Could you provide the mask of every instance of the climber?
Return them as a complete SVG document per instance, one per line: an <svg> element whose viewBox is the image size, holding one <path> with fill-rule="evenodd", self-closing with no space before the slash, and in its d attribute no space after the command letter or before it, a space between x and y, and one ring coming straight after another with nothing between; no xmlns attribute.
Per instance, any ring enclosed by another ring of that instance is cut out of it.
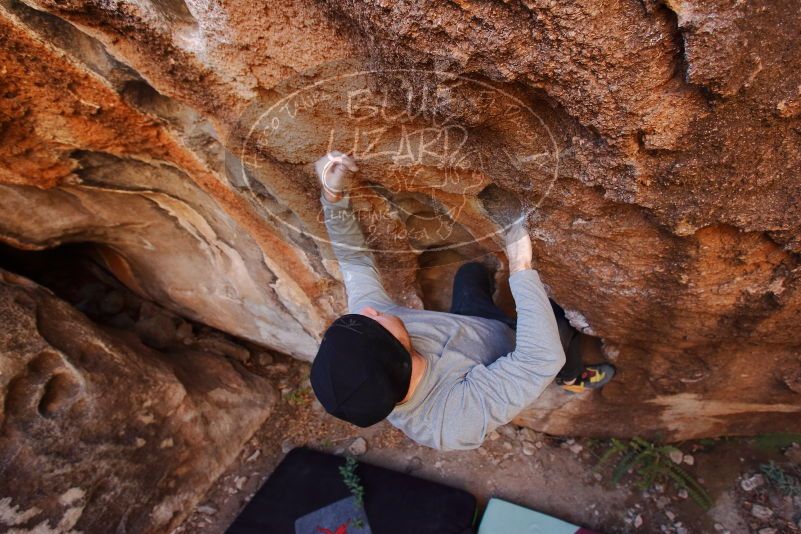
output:
<svg viewBox="0 0 801 534"><path fill-rule="evenodd" d="M537 398L554 379L567 391L575 393L603 387L612 377L615 369L608 364L582 366L578 333L569 324L562 309L548 299L537 272L532 267L532 243L521 221L512 225L505 235L505 250L508 257L511 289L517 305L517 321L509 317L493 304L490 274L480 263L466 263L455 274L451 313L405 308L394 303L385 291L370 253L365 250L364 236L350 208L349 185L352 173L358 170L353 158L334 151L319 159L314 166L322 185L321 201L328 232L343 274L350 313L337 318L326 331L311 369L311 385L318 399L328 413L363 428L386 419L418 443L443 450L476 448L493 429L506 423Z"/></svg>

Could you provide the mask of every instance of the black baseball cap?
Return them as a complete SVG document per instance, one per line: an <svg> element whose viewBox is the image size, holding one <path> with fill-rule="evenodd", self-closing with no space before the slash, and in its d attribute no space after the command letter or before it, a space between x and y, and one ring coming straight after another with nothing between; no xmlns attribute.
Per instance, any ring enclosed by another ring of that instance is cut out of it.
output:
<svg viewBox="0 0 801 534"><path fill-rule="evenodd" d="M326 331L312 366L310 378L312 387L317 398L329 414L358 426L367 427L379 422L388 416L394 408L407 394L411 377L411 355L396 337L375 320L360 314L346 314L335 320Z"/></svg>

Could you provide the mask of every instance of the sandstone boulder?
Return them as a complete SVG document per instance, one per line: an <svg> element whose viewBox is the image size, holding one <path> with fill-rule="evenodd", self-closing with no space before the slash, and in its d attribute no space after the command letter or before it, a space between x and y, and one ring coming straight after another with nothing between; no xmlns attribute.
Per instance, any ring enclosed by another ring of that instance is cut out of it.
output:
<svg viewBox="0 0 801 534"><path fill-rule="evenodd" d="M269 383L225 359L202 351L159 352L142 345L133 334L103 329L45 289L21 277L0 270L0 417L0 530L40 532L167 532L181 523L270 412L276 396Z"/></svg>
<svg viewBox="0 0 801 534"><path fill-rule="evenodd" d="M798 386L801 309L801 64L798 7L794 1L717 2L443 2L304 0L258 4L243 0L184 1L4 0L0 3L0 56L3 67L0 160L0 239L16 247L38 249L70 242L94 242L117 277L134 290L183 315L302 359L311 359L325 325L344 310L344 293L321 220L312 162L330 147L353 152L362 169L355 203L391 294L406 306L446 307L453 263L478 258L504 270L498 231L521 209L527 215L541 276L578 329L603 339L605 357L619 367L619 376L602 393L578 399L552 390L519 421L549 433L685 438L801 429Z"/></svg>

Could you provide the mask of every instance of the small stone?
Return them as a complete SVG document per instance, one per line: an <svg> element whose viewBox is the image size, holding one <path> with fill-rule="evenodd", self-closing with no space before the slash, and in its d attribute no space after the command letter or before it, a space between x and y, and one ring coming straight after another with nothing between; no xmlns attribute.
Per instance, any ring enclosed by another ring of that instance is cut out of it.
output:
<svg viewBox="0 0 801 534"><path fill-rule="evenodd" d="M282 363L276 363L268 366L266 370L272 374L286 374L289 370L288 364Z"/></svg>
<svg viewBox="0 0 801 534"><path fill-rule="evenodd" d="M195 345L204 351L230 357L242 363L247 363L250 358L250 351L246 348L231 341L226 338L221 334L214 333L199 337L196 341Z"/></svg>
<svg viewBox="0 0 801 534"><path fill-rule="evenodd" d="M725 527L721 524L719 523L715 523L713 526L713 527L716 531L720 531L724 530Z"/></svg>
<svg viewBox="0 0 801 534"><path fill-rule="evenodd" d="M680 525L681 524L679 524L674 525L674 526L676 534L688 534L688 530L687 528Z"/></svg>
<svg viewBox="0 0 801 534"><path fill-rule="evenodd" d="M775 528L768 527L764 528L763 528L758 531L758 534L776 534L777 530Z"/></svg>
<svg viewBox="0 0 801 534"><path fill-rule="evenodd" d="M496 431L492 431L489 435L489 439L492 441L494 441L500 438L500 434Z"/></svg>
<svg viewBox="0 0 801 534"><path fill-rule="evenodd" d="M365 454L367 450L367 441L362 437L357 437L348 447L348 451L351 455L355 456L359 456Z"/></svg>
<svg viewBox="0 0 801 534"><path fill-rule="evenodd" d="M593 474L593 476L595 480L600 482L603 478L603 477L599 472L598 474L597 472Z"/></svg>
<svg viewBox="0 0 801 534"><path fill-rule="evenodd" d="M744 491L749 492L765 484L765 480L762 474L756 474L752 476L743 479L740 484L741 487Z"/></svg>
<svg viewBox="0 0 801 534"><path fill-rule="evenodd" d="M579 454L583 449L583 446L577 443L576 443L569 445L569 450L575 454Z"/></svg>
<svg viewBox="0 0 801 534"><path fill-rule="evenodd" d="M757 504L753 504L751 510L751 514L755 517L759 519L764 520L770 519L773 515L773 510L764 506Z"/></svg>
<svg viewBox="0 0 801 534"><path fill-rule="evenodd" d="M685 489L680 489L677 494L679 498L683 499L687 499L689 495L688 496L688 491Z"/></svg>
<svg viewBox="0 0 801 534"><path fill-rule="evenodd" d="M247 477L241 476L237 477L236 477L234 481L236 488L240 491L243 489L247 481Z"/></svg>
<svg viewBox="0 0 801 534"><path fill-rule="evenodd" d="M693 456L689 454L685 454L683 457L683 462L688 465L694 465L694 458Z"/></svg>
<svg viewBox="0 0 801 534"><path fill-rule="evenodd" d="M213 515L217 513L217 509L212 506L208 505L201 505L197 507L197 511L202 514L207 515Z"/></svg>
<svg viewBox="0 0 801 534"><path fill-rule="evenodd" d="M503 446L505 449L510 450L513 448L511 443L507 442L505 442L504 441Z"/></svg>
<svg viewBox="0 0 801 534"><path fill-rule="evenodd" d="M681 464L683 460L684 456L682 452L679 450L672 450L669 454L669 456L670 460L677 464Z"/></svg>
<svg viewBox="0 0 801 534"><path fill-rule="evenodd" d="M541 441L538 441L534 443L534 444L537 449L541 449L544 445L545 444Z"/></svg>
<svg viewBox="0 0 801 534"><path fill-rule="evenodd" d="M663 495L656 499L656 505L658 509L663 509L671 503L671 499L667 496Z"/></svg>
<svg viewBox="0 0 801 534"><path fill-rule="evenodd" d="M125 297L123 293L117 290L112 290L104 296L100 302L100 311L107 315L114 315L119 313L123 310L125 303Z"/></svg>
<svg viewBox="0 0 801 534"><path fill-rule="evenodd" d="M285 454L289 452L296 447L295 443L292 440L288 439L282 442L281 447L283 453Z"/></svg>
<svg viewBox="0 0 801 534"><path fill-rule="evenodd" d="M191 323L185 321L181 321L176 330L176 338L180 341L185 344L190 344L194 341L193 332L193 328Z"/></svg>
<svg viewBox="0 0 801 534"><path fill-rule="evenodd" d="M135 326L135 322L132 318L127 312L124 311L111 317L108 321L111 326L122 329L129 330L133 329Z"/></svg>
<svg viewBox="0 0 801 534"><path fill-rule="evenodd" d="M438 461L434 463L434 468L437 469L441 469L443 465L443 461Z"/></svg>
<svg viewBox="0 0 801 534"><path fill-rule="evenodd" d="M518 438L524 441L528 441L533 442L537 441L538 435L535 431L529 428L524 427L519 429L518 434Z"/></svg>
<svg viewBox="0 0 801 534"><path fill-rule="evenodd" d="M633 523L635 528L638 528L642 526L643 522L643 520L641 514L638 514L635 518Z"/></svg>
<svg viewBox="0 0 801 534"><path fill-rule="evenodd" d="M536 453L536 449L533 444L526 442L523 445L522 450L523 454L527 456L532 456Z"/></svg>
<svg viewBox="0 0 801 534"><path fill-rule="evenodd" d="M669 521L674 521L676 514L671 511L668 510L664 512Z"/></svg>
<svg viewBox="0 0 801 534"><path fill-rule="evenodd" d="M503 425L496 429L499 434L508 439L517 439L517 431L513 425Z"/></svg>
<svg viewBox="0 0 801 534"><path fill-rule="evenodd" d="M261 450L257 449L246 459L246 462L250 462L254 461L260 456L261 452Z"/></svg>
<svg viewBox="0 0 801 534"><path fill-rule="evenodd" d="M270 353L266 351L257 351L254 356L254 362L260 366L265 367L274 363L274 356Z"/></svg>
<svg viewBox="0 0 801 534"><path fill-rule="evenodd" d="M173 318L161 313L145 318L141 318L136 322L135 329L138 336L144 344L156 349L164 349L174 342L176 338L176 327Z"/></svg>

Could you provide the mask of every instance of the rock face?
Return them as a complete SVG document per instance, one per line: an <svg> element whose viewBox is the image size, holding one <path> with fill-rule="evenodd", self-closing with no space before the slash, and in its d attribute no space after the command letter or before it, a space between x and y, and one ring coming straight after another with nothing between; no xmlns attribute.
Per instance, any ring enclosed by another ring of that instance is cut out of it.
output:
<svg viewBox="0 0 801 534"><path fill-rule="evenodd" d="M498 232L521 208L527 216L541 275L576 327L603 339L606 357L619 367L619 377L596 396L574 397L551 391L519 421L550 433L684 438L801 429L801 330L801 59L797 2L749 2L451 2L302 0L263 4L237 0L27 1L1 0L0 5L2 83L0 163L0 240L20 248L37 249L69 242L94 242L117 277L134 290L190 318L308 360L326 324L345 309L341 278L325 238L312 162L330 148L353 152L360 164L360 194L353 198L391 294L406 306L446 307L454 262L478 258L504 269Z"/></svg>
<svg viewBox="0 0 801 534"><path fill-rule="evenodd" d="M168 532L184 519L269 413L276 397L267 381L244 371L224 359L201 351L161 352L149 349L136 340L101 329L69 305L28 280L0 270L0 394L3 403L0 412L0 530L23 532Z"/></svg>

